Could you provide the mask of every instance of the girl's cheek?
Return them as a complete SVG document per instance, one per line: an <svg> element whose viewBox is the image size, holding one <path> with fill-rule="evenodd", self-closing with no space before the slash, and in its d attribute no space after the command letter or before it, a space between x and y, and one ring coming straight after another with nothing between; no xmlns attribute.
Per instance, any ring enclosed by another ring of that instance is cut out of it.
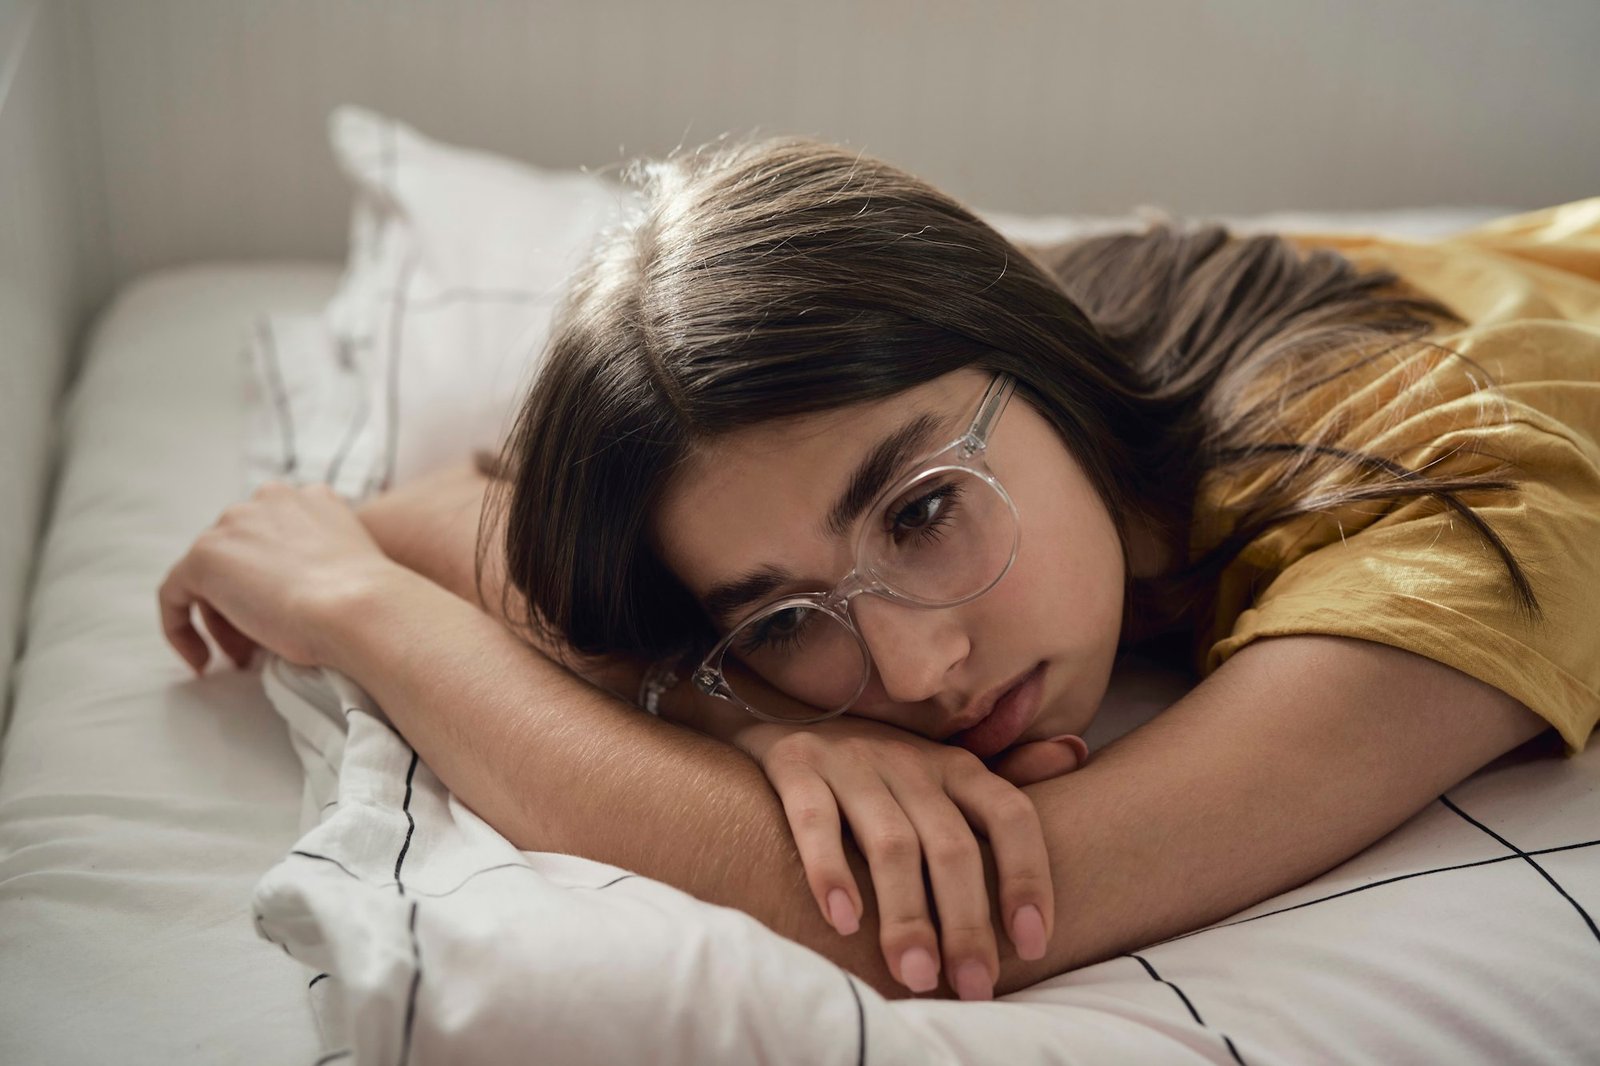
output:
<svg viewBox="0 0 1600 1066"><path fill-rule="evenodd" d="M868 683L858 700L858 705L865 709L884 709L891 705L890 701L875 668Z"/></svg>
<svg viewBox="0 0 1600 1066"><path fill-rule="evenodd" d="M929 716L932 712L921 706L898 703L889 698L875 671L873 676L853 707L846 714L876 721L915 732L923 732L930 720Z"/></svg>

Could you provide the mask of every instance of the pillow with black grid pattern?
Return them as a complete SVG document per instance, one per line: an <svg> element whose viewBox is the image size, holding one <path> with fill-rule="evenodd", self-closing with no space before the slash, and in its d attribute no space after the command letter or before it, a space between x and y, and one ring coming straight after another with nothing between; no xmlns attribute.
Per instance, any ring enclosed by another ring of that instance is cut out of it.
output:
<svg viewBox="0 0 1600 1066"><path fill-rule="evenodd" d="M477 449L498 449L540 364L553 310L570 274L602 227L621 216L632 194L608 178L578 171L549 170L431 140L396 120L344 105L329 115L330 147L354 191L348 260L338 289L322 313L265 315L257 321L246 352L251 364L246 453L250 486L272 479L328 483L353 503L440 465L465 460Z"/></svg>

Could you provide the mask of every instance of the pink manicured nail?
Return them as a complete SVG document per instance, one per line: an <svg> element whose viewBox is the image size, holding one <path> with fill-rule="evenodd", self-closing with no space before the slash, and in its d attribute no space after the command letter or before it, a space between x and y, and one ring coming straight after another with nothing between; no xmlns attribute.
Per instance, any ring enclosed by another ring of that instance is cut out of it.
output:
<svg viewBox="0 0 1600 1066"><path fill-rule="evenodd" d="M1013 940L1019 957L1026 960L1037 960L1044 956L1046 949L1046 936L1041 911L1034 905L1028 904L1018 908L1013 919Z"/></svg>
<svg viewBox="0 0 1600 1066"><path fill-rule="evenodd" d="M993 987L986 970L980 962L968 961L958 967L955 982L956 991L961 1000L990 1000L993 995Z"/></svg>
<svg viewBox="0 0 1600 1066"><path fill-rule="evenodd" d="M929 992L937 986L937 967L933 957L924 949L919 947L908 950L902 957L900 967L902 983L915 992Z"/></svg>
<svg viewBox="0 0 1600 1066"><path fill-rule="evenodd" d="M1082 766L1088 759L1088 750L1086 744L1080 736L1069 734L1064 734L1046 739L1050 741L1060 743L1070 748L1076 753L1078 765Z"/></svg>
<svg viewBox="0 0 1600 1066"><path fill-rule="evenodd" d="M828 903L831 923L843 935L851 935L859 929L859 923L848 895L843 889L835 888L828 893Z"/></svg>

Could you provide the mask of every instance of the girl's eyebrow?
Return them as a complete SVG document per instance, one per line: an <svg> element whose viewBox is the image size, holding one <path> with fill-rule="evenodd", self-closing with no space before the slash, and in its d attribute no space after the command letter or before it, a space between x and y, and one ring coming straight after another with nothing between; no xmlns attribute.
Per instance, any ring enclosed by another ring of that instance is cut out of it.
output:
<svg viewBox="0 0 1600 1066"><path fill-rule="evenodd" d="M715 621L723 622L738 609L750 603L764 599L772 592L795 579L793 572L785 568L766 565L750 571L735 580L715 585L705 598L705 609Z"/></svg>
<svg viewBox="0 0 1600 1066"><path fill-rule="evenodd" d="M844 536L866 509L911 460L922 454L945 421L939 414L920 412L881 439L863 458L851 475L846 488L817 529L825 536L833 538ZM775 590L797 578L793 571L778 564L763 564L734 579L714 585L704 598L705 609L715 621L723 621L736 610L766 597Z"/></svg>
<svg viewBox="0 0 1600 1066"><path fill-rule="evenodd" d="M853 473L846 489L833 506L820 530L826 537L835 538L844 536L864 511L910 461L923 453L944 420L936 413L921 412L887 435L864 457Z"/></svg>

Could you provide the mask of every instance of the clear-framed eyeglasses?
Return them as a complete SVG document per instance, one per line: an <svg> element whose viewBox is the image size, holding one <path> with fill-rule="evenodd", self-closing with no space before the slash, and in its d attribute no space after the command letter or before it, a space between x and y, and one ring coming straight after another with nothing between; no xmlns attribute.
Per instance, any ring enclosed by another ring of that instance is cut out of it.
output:
<svg viewBox="0 0 1600 1066"><path fill-rule="evenodd" d="M711 650L692 673L692 682L701 692L734 702L759 719L796 724L817 722L842 714L855 703L871 679L871 652L851 613L851 600L864 592L917 608L937 609L965 604L991 590L1012 567L1021 537L1016 507L984 459L988 439L1014 391L1014 378L1001 372L993 377L965 434L919 459L908 474L883 491L868 511L857 541L855 566L831 591L787 595L761 606L738 622ZM810 714L800 717L761 708L738 691L738 671L732 679L722 669L728 653L769 684L800 700Z"/></svg>

